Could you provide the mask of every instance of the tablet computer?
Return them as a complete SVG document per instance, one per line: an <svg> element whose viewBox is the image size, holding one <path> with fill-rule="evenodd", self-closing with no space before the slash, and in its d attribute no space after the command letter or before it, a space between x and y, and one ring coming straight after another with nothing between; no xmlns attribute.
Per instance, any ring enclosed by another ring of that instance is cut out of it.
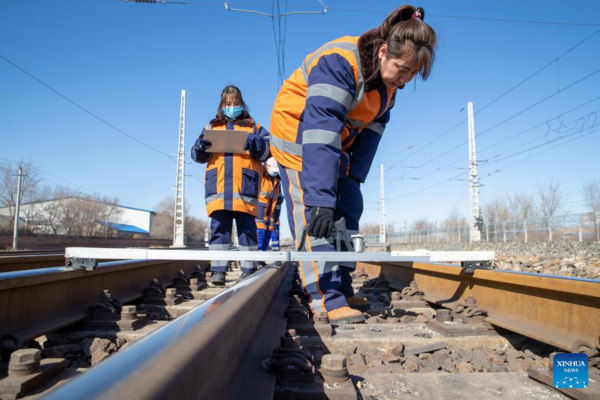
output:
<svg viewBox="0 0 600 400"><path fill-rule="evenodd" d="M204 138L212 143L212 146L206 150L206 152L213 153L244 153L244 147L246 143L248 135L247 131L231 130L205 130L204 134Z"/></svg>

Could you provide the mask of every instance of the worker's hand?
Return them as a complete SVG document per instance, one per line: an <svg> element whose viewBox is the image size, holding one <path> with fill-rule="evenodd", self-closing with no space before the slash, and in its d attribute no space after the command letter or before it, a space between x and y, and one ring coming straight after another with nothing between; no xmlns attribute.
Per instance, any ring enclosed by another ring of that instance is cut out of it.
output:
<svg viewBox="0 0 600 400"><path fill-rule="evenodd" d="M247 140L244 147L244 150L249 150L251 154L259 151L260 144L258 143L259 139L257 135L255 134L248 134Z"/></svg>
<svg viewBox="0 0 600 400"><path fill-rule="evenodd" d="M320 238L328 238L330 235L333 227L334 221L334 211L332 208L322 207L315 207L317 206L311 208L311 217L308 230L309 235L313 237Z"/></svg>
<svg viewBox="0 0 600 400"><path fill-rule="evenodd" d="M212 146L212 143L210 141L203 139L199 139L198 142L200 150L205 151Z"/></svg>

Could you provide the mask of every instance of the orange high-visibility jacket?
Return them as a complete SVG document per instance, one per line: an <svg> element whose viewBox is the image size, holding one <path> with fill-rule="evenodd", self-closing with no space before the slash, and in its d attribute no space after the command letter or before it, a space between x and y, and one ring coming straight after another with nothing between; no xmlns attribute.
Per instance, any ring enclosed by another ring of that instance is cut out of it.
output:
<svg viewBox="0 0 600 400"><path fill-rule="evenodd" d="M258 124L253 127L240 126L233 123L221 124L223 125L208 126L203 129L224 130L241 130L257 136L256 140L259 144L256 149L251 147L242 154L226 153L208 153L199 149L196 144L192 150L192 158L196 161L202 163L208 163L205 174L205 201L209 218L214 211L225 210L244 212L256 217L258 213L258 197L261 184L263 166L261 161L265 161L270 155L268 141L269 132ZM199 139L203 138L204 130L203 131Z"/></svg>
<svg viewBox="0 0 600 400"><path fill-rule="evenodd" d="M261 190L259 196L259 208L256 220L257 229L260 229L273 231L276 217L278 218L278 213L276 216L276 208L278 205L278 201L281 195L281 180L277 177L272 177L265 171L263 171Z"/></svg>
<svg viewBox="0 0 600 400"><path fill-rule="evenodd" d="M359 38L347 36L328 43L306 57L303 64L283 85L276 99L272 112L270 143L273 157L286 168L303 172L305 189L304 194L305 205L335 208L337 181L338 177L349 176L364 183L395 100L396 89L388 89L383 85L366 93L357 43Z"/></svg>

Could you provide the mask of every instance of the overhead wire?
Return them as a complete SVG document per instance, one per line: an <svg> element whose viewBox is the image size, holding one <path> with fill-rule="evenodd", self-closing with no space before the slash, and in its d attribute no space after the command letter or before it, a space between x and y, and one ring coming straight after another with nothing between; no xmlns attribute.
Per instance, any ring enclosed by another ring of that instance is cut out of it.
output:
<svg viewBox="0 0 600 400"><path fill-rule="evenodd" d="M560 91L553 94L529 106L488 129L476 135L477 138L485 134L507 122L511 120L517 116L539 105L548 100L556 95L561 93L570 88L582 82L600 72L600 68L592 73L584 77L569 85ZM418 167L423 167L440 158L452 152L468 143L468 140L465 140L441 154L423 163ZM398 178L391 180L386 186L390 184L398 181L407 179L406 175L418 169L414 169L409 171L405 174ZM390 191L396 190L395 188ZM429 175L430 173L426 175L425 176Z"/></svg>
<svg viewBox="0 0 600 400"><path fill-rule="evenodd" d="M527 20L503 18L494 18L470 16L451 15L439 14L427 14L428 17L455 19L477 20L493 22L501 22L546 25L579 26L600 26L600 23L590 23L559 21L545 21ZM178 1L156 0L122 0L126 2L161 4L192 5L203 6L223 6L223 2L211 2ZM356 9L332 7L328 7L328 10L347 12L368 13L389 14L390 10ZM243 3L227 2L230 4L243 4L244 6L261 7L267 7L271 4L263 3ZM290 4L289 7L298 7L318 9L320 7L295 4Z"/></svg>
<svg viewBox="0 0 600 400"><path fill-rule="evenodd" d="M63 94L30 73L12 61L0 54L0 58L1 58L11 65L50 90L89 115L123 135L152 150L153 151L170 159L175 162L175 161L169 154L165 153L146 143L129 134L100 117Z"/></svg>

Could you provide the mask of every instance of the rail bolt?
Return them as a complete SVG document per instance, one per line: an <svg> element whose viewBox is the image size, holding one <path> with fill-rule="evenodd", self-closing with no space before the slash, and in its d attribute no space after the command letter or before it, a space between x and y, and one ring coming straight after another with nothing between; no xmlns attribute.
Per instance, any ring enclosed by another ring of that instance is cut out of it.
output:
<svg viewBox="0 0 600 400"><path fill-rule="evenodd" d="M166 289L166 298L171 299L175 299L177 294L177 292L175 288L168 288L170 289Z"/></svg>
<svg viewBox="0 0 600 400"><path fill-rule="evenodd" d="M391 300L394 301L400 301L401 299L401 293L396 291L391 293Z"/></svg>
<svg viewBox="0 0 600 400"><path fill-rule="evenodd" d="M346 357L342 355L334 354L329 354L323 356L321 363L321 372L325 381L328 382L343 382L349 378L347 368Z"/></svg>
<svg viewBox="0 0 600 400"><path fill-rule="evenodd" d="M137 310L136 306L132 305L127 305L129 306L123 306L122 308L121 315L121 319L126 320L133 320L137 318Z"/></svg>
<svg viewBox="0 0 600 400"><path fill-rule="evenodd" d="M313 321L317 324L329 324L330 321L329 320L327 312L323 311L322 311L313 316Z"/></svg>
<svg viewBox="0 0 600 400"><path fill-rule="evenodd" d="M25 376L34 374L40 372L41 352L39 349L21 349L12 353L8 368L8 372L9 376Z"/></svg>
<svg viewBox="0 0 600 400"><path fill-rule="evenodd" d="M447 309L438 309L436 312L436 318L441 321L452 321L451 311Z"/></svg>
<svg viewBox="0 0 600 400"><path fill-rule="evenodd" d="M191 285L193 286L197 286L199 284L199 280L196 278L192 278L190 281Z"/></svg>
<svg viewBox="0 0 600 400"><path fill-rule="evenodd" d="M465 300L465 305L470 306L476 306L477 304L477 302L473 295L469 295Z"/></svg>

